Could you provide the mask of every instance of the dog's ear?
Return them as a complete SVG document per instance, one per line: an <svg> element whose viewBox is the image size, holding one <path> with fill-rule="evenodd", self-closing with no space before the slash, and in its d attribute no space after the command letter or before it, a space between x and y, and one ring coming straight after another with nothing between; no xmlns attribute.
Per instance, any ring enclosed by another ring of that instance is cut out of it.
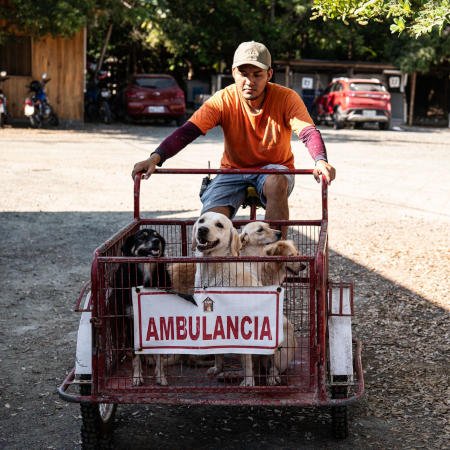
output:
<svg viewBox="0 0 450 450"><path fill-rule="evenodd" d="M247 244L249 240L249 236L247 232L243 232L245 233L240 234L241 248L244 248Z"/></svg>
<svg viewBox="0 0 450 450"><path fill-rule="evenodd" d="M121 249L124 256L133 256L132 251L132 249L134 245L135 240L134 235L132 235L127 237Z"/></svg>
<svg viewBox="0 0 450 450"><path fill-rule="evenodd" d="M238 232L233 226L231 229L230 242L231 240L230 245L231 255L234 256L239 256L239 253L242 247L242 245L240 237Z"/></svg>
<svg viewBox="0 0 450 450"><path fill-rule="evenodd" d="M277 253L278 247L278 242L270 244L269 244L265 246L265 252L267 256L273 256L279 254Z"/></svg>

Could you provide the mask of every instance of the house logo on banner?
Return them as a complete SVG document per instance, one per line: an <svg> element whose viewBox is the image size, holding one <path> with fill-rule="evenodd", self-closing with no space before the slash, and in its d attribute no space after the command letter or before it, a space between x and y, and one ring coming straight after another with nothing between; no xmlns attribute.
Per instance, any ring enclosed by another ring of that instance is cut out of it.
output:
<svg viewBox="0 0 450 450"><path fill-rule="evenodd" d="M249 288L216 287L197 291L194 295L197 306L184 300L177 295L153 288L138 288L133 291L134 339L136 353L147 354L197 354L228 353L273 354L283 340L283 310L284 290L278 286L266 286Z"/></svg>
<svg viewBox="0 0 450 450"><path fill-rule="evenodd" d="M210 297L206 297L203 301L203 311L206 312L213 312L214 310L214 302Z"/></svg>

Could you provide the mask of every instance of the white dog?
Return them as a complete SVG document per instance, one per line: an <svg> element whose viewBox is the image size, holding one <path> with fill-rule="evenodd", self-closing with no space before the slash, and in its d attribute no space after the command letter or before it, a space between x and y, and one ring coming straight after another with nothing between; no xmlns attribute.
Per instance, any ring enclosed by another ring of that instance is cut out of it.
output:
<svg viewBox="0 0 450 450"><path fill-rule="evenodd" d="M192 233L192 249L196 250L197 256L219 257L228 256L238 256L241 248L241 241L238 233L229 218L222 214L214 212L206 212L199 217L194 225ZM197 264L195 285L208 287L215 286L228 286L239 287L260 286L256 273L249 271L246 264L235 262L209 262ZM247 386L254 386L253 363L251 355L243 355L244 380L240 385ZM215 357L215 365L208 370L208 375L216 375L223 371L223 356L218 354Z"/></svg>

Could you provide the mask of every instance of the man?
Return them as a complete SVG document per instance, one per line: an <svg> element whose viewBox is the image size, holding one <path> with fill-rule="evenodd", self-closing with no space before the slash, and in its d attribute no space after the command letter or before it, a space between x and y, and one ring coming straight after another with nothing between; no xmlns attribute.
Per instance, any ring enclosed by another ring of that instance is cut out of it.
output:
<svg viewBox="0 0 450 450"><path fill-rule="evenodd" d="M292 131L304 142L315 162L315 177L319 182L319 175L323 174L329 184L335 177L335 169L328 163L324 144L319 131L315 127L300 96L293 90L270 82L273 72L270 53L263 44L252 41L241 43L235 51L232 68L232 73L235 83L216 93L201 106L184 125L176 130L160 144L147 160L136 163L132 173L133 179L136 173L144 172L144 178L148 178L165 160L173 156L199 136L218 125L222 126L224 137L224 152L221 162L221 168L246 169L276 169L281 171L294 168L294 158L290 143ZM247 186L251 185L255 187L266 210L265 220L289 220L288 198L294 186L294 175L260 174L251 175L229 174L218 174L200 197L203 204L202 213L209 211L221 212L232 219L245 198Z"/></svg>

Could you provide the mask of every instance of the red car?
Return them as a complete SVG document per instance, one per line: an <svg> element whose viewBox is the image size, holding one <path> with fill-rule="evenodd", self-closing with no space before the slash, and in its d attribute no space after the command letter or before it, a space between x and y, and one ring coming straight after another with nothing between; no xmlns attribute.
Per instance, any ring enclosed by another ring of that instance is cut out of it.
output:
<svg viewBox="0 0 450 450"><path fill-rule="evenodd" d="M182 124L185 120L186 108L185 97L184 93L172 76L164 74L137 74L132 76L128 85L124 90L124 102L126 117L134 120L141 119L154 119L175 120L178 126Z"/></svg>
<svg viewBox="0 0 450 450"><path fill-rule="evenodd" d="M391 121L391 111L390 94L384 84L377 79L341 78L337 78L332 81L325 90L315 101L313 114L317 123L325 122L333 124L335 129L343 128L348 123L354 123L355 127L362 127L365 122L377 122L382 130L389 129Z"/></svg>

